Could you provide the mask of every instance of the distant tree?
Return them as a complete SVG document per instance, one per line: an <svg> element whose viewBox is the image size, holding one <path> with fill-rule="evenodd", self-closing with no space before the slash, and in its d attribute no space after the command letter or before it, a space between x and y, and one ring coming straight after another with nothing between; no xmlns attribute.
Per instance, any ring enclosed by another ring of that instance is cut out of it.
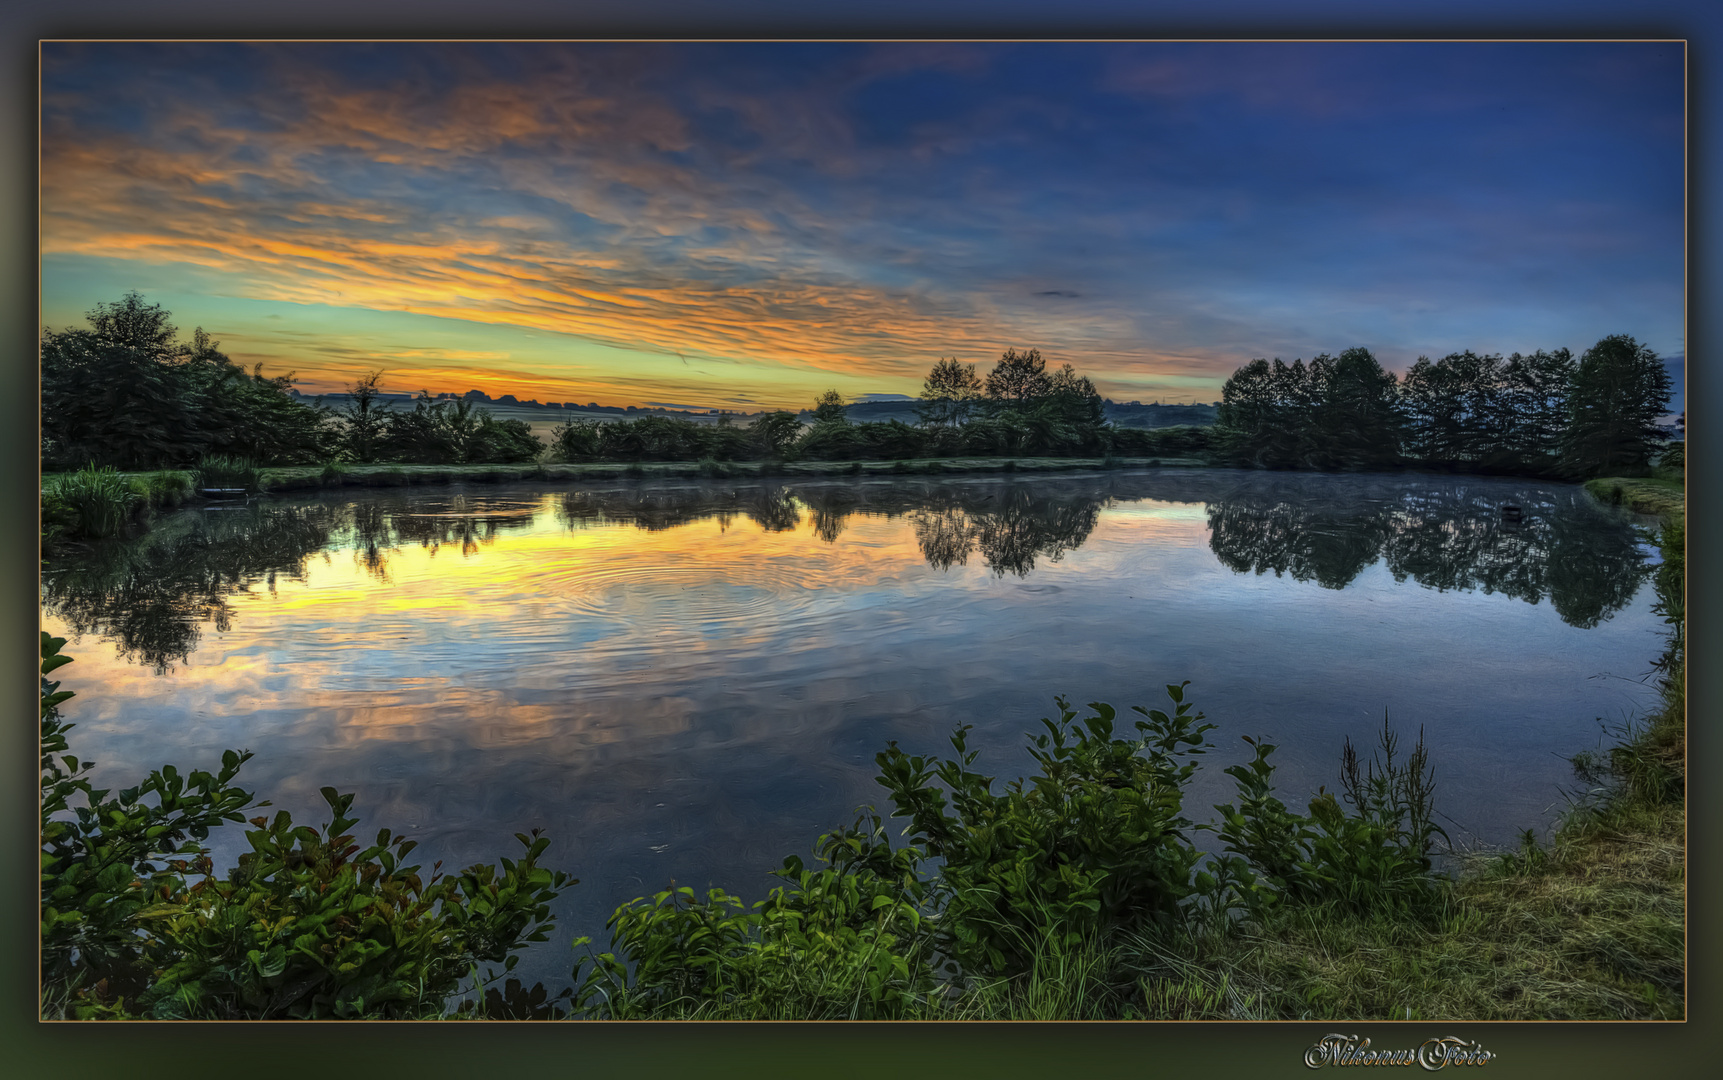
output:
<svg viewBox="0 0 1723 1080"><path fill-rule="evenodd" d="M788 456L804 433L804 429L794 413L783 411L764 413L748 428L759 451L772 456Z"/></svg>
<svg viewBox="0 0 1723 1080"><path fill-rule="evenodd" d="M1065 423L1083 425L1100 425L1104 419L1104 408L1100 394L1090 379L1077 373L1071 364L1067 363L1049 376L1047 397L1056 416Z"/></svg>
<svg viewBox="0 0 1723 1080"><path fill-rule="evenodd" d="M1643 472L1669 435L1656 421L1665 414L1673 389L1670 375L1654 351L1625 334L1603 338L1583 354L1574 373L1569 396L1569 420L1562 443L1564 467L1572 474L1587 476Z"/></svg>
<svg viewBox="0 0 1723 1080"><path fill-rule="evenodd" d="M1509 419L1502 408L1504 366L1500 356L1481 356L1470 351L1451 354L1433 363L1421 356L1408 372L1400 391L1407 423L1407 449L1415 458L1434 463L1478 462L1494 455L1502 442Z"/></svg>
<svg viewBox="0 0 1723 1080"><path fill-rule="evenodd" d="M916 409L921 422L930 426L959 425L967 420L983 393L982 383L973 364L965 365L954 357L940 359L931 370L924 383Z"/></svg>
<svg viewBox="0 0 1723 1080"><path fill-rule="evenodd" d="M1316 462L1323 467L1358 468L1400 461L1402 422L1397 396L1398 383L1393 373L1386 371L1366 348L1351 348L1332 358L1322 355L1313 360L1309 369Z"/></svg>
<svg viewBox="0 0 1723 1080"><path fill-rule="evenodd" d="M1223 398L1217 410L1216 427L1223 440L1241 449L1247 449L1262 440L1277 423L1274 373L1267 359L1258 358L1237 369L1223 386Z"/></svg>
<svg viewBox="0 0 1723 1080"><path fill-rule="evenodd" d="M813 418L816 422L847 422L847 403L840 392L834 389L826 391L816 399Z"/></svg>
<svg viewBox="0 0 1723 1080"><path fill-rule="evenodd" d="M349 393L349 405L338 417L345 425L344 439L346 452L355 461L367 463L377 460L387 429L387 417L390 407L387 402L379 403L381 371L373 371L357 381Z"/></svg>
<svg viewBox="0 0 1723 1080"><path fill-rule="evenodd" d="M472 399L437 400L421 389L412 412L391 412L384 415L386 430L377 450L388 459L435 464L468 464L532 461L544 451L544 445L532 434L530 424L518 419L497 420L488 410L477 407Z"/></svg>
<svg viewBox="0 0 1723 1080"><path fill-rule="evenodd" d="M191 465L207 454L242 455L263 462L295 463L314 460L328 452L330 435L326 412L293 400L290 375L265 378L260 365L249 372L231 361L200 326L189 345L177 341L177 330L160 304L148 304L134 290L115 302L99 304L86 315L90 329L43 330L40 346L43 453L46 464L79 466L90 462L133 469Z"/></svg>
<svg viewBox="0 0 1723 1080"><path fill-rule="evenodd" d="M1223 400L1217 411L1216 434L1219 451L1228 458L1260 467L1294 468L1308 465L1314 441L1312 378L1302 358L1289 365L1277 358L1271 362L1259 358L1238 369L1223 387Z"/></svg>
<svg viewBox="0 0 1723 1080"><path fill-rule="evenodd" d="M1310 363L1255 360L1237 370L1225 385L1216 423L1215 442L1223 455L1236 461L1274 468L1359 468L1399 461L1402 420L1395 376L1384 370L1367 349L1353 348L1334 358L1323 353Z"/></svg>
<svg viewBox="0 0 1723 1080"><path fill-rule="evenodd" d="M1053 387L1045 369L1045 363L1037 349L1032 349L1020 354L1014 349L1008 349L986 379L986 395L997 404L1021 408L1049 393Z"/></svg>
<svg viewBox="0 0 1723 1080"><path fill-rule="evenodd" d="M1527 357L1517 353L1509 357L1502 375L1503 384L1500 402L1503 413L1501 452L1507 465L1516 470L1537 473L1554 473L1559 467L1562 441L1570 410L1569 394L1577 363L1568 349L1563 348L1548 352L1541 350Z"/></svg>

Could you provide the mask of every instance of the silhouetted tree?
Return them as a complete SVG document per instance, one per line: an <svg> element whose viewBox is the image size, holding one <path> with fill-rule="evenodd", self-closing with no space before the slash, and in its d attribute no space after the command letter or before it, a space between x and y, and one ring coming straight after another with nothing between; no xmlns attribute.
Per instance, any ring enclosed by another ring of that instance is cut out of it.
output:
<svg viewBox="0 0 1723 1080"><path fill-rule="evenodd" d="M327 412L293 400L290 376L265 377L259 364L250 372L232 362L200 326L189 345L176 342L177 330L160 304L148 304L134 290L119 301L98 305L87 314L89 330L43 331L41 342L43 454L48 465L109 464L132 470L189 465L208 454L231 454L269 463L302 463L326 456L334 447Z"/></svg>
<svg viewBox="0 0 1723 1080"><path fill-rule="evenodd" d="M1625 334L1603 338L1582 355L1572 380L1569 398L1569 421L1562 441L1563 465L1571 474L1584 476L1643 472L1669 434L1655 423L1666 411L1672 392L1671 378L1655 352Z"/></svg>
<svg viewBox="0 0 1723 1080"><path fill-rule="evenodd" d="M376 461L387 429L386 414L391 406L386 402L379 403L381 371L374 371L356 381L349 394L350 400L347 407L339 416L344 426L345 451L352 460L367 463Z"/></svg>
<svg viewBox="0 0 1723 1080"><path fill-rule="evenodd" d="M749 430L755 443L762 452L772 456L784 456L790 454L805 430L794 413L780 411L762 415L750 426Z"/></svg>
<svg viewBox="0 0 1723 1080"><path fill-rule="evenodd" d="M1354 348L1343 351L1338 357L1318 356L1310 366L1314 454L1322 468L1363 468L1399 462L1402 421L1397 400L1397 380L1391 372L1386 371L1366 348Z"/></svg>
<svg viewBox="0 0 1723 1080"><path fill-rule="evenodd" d="M816 423L847 423L846 401L838 390L827 390L816 399L813 418Z"/></svg>
<svg viewBox="0 0 1723 1080"><path fill-rule="evenodd" d="M965 365L953 357L940 359L931 370L924 383L917 409L918 416L924 424L934 425L961 424L967 420L983 393L982 384L973 364Z"/></svg>
<svg viewBox="0 0 1723 1080"><path fill-rule="evenodd" d="M1008 349L993 370L988 375L985 382L987 396L997 404L1021 407L1036 399L1046 396L1051 391L1051 381L1045 370L1045 363L1037 349L1032 349L1020 354L1014 349Z"/></svg>

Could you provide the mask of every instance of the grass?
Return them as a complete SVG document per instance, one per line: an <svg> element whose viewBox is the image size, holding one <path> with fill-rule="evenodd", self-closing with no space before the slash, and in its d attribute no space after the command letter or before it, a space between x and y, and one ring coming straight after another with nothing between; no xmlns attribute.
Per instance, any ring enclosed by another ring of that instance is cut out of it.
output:
<svg viewBox="0 0 1723 1080"><path fill-rule="evenodd" d="M1684 515L1685 481L1680 473L1660 469L1655 475L1648 477L1606 477L1587 481L1583 487L1595 498L1604 503L1626 506L1637 513L1665 517L1673 514Z"/></svg>
<svg viewBox="0 0 1723 1080"><path fill-rule="evenodd" d="M141 493L132 479L109 467L99 469L92 465L78 471L43 479L41 513L44 543L62 536L86 539L101 539L118 534L131 519L135 509L148 494Z"/></svg>
<svg viewBox="0 0 1723 1080"><path fill-rule="evenodd" d="M213 455L202 458L192 472L194 486L200 489L242 489L249 492L261 489L261 469L249 458L221 455Z"/></svg>

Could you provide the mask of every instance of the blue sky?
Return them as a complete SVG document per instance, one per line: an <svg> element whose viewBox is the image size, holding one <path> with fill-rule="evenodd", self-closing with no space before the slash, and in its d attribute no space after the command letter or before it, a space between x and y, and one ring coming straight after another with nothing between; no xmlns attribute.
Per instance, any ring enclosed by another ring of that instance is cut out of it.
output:
<svg viewBox="0 0 1723 1080"><path fill-rule="evenodd" d="M485 390L541 399L741 407L806 405L817 392L911 394L942 355L989 366L1005 348L1039 348L1052 363L1071 362L1115 399L1214 400L1227 374L1253 357L1305 358L1362 344L1398 371L1422 355L1586 347L1606 334L1631 333L1668 358L1684 355L1684 56L1680 43L1308 43L1098 44L50 44L43 46L43 322L58 328L131 288L171 309L183 330L204 325L237 360L296 371L305 390L334 390L377 368L391 389Z"/></svg>

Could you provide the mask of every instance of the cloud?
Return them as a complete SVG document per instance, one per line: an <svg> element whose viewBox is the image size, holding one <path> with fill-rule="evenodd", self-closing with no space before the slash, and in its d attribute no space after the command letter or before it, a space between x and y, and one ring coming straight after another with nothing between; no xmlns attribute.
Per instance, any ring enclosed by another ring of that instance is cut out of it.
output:
<svg viewBox="0 0 1723 1080"><path fill-rule="evenodd" d="M1469 150L1516 128L1390 136L1357 126L1382 117L1445 118L1527 85L1526 108L1561 96L1561 80L1388 80L1386 51L1358 45L1359 68L1316 64L1296 47L837 45L89 45L43 47L42 254L128 261L145 272L192 266L219 275L228 296L419 315L557 334L638 354L682 358L683 383L620 368L591 383L685 397L699 377L799 387L840 375L863 385L917 384L937 356L989 363L1006 347L1031 347L1123 386L1159 377L1220 379L1244 359L1322 336L1436 337L1493 305L1536 312L1541 326L1605 293L1623 314L1660 304L1668 243L1649 256L1646 237L1680 236L1678 174L1674 218L1632 193L1551 186L1540 171L1459 168ZM497 373L507 357L482 350L420 357ZM1632 97L1644 80L1612 68L1611 95ZM1626 288L1592 268L1638 261Z"/></svg>

